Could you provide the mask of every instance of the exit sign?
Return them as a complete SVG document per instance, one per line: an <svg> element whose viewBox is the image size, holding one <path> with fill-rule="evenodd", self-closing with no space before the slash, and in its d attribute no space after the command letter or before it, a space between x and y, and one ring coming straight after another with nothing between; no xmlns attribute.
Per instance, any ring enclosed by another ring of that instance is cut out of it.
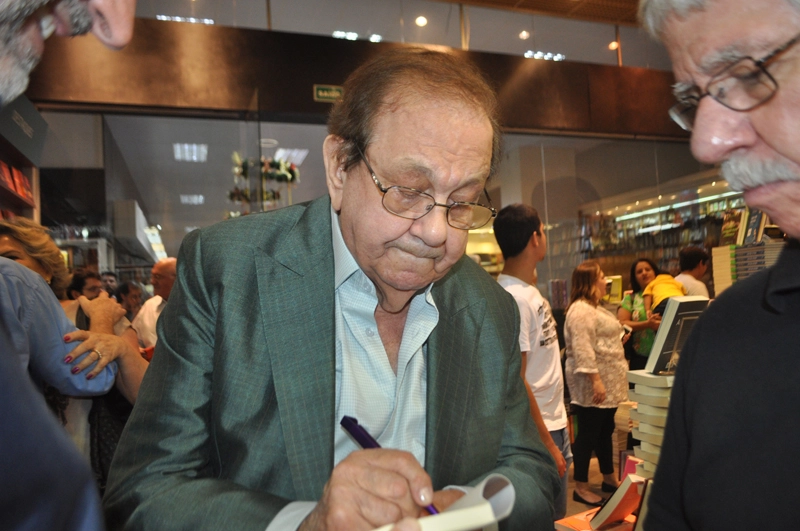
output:
<svg viewBox="0 0 800 531"><path fill-rule="evenodd" d="M333 103L342 98L343 94L343 87L331 85L315 85L313 86L314 90L314 101L321 102L326 102Z"/></svg>

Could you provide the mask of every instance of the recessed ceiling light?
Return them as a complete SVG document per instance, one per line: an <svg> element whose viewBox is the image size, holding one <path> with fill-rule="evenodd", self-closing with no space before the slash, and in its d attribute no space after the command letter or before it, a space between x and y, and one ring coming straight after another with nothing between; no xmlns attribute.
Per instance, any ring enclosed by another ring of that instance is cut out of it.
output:
<svg viewBox="0 0 800 531"><path fill-rule="evenodd" d="M155 19L165 21L184 22L200 24L214 25L214 20L205 18L185 17L175 16L157 15Z"/></svg>
<svg viewBox="0 0 800 531"><path fill-rule="evenodd" d="M369 38L370 42L381 42L382 40L382 36L377 34L372 34Z"/></svg>
<svg viewBox="0 0 800 531"><path fill-rule="evenodd" d="M358 33L354 32L347 32L339 30L333 32L332 37L337 38L355 41L358 37Z"/></svg>
<svg viewBox="0 0 800 531"><path fill-rule="evenodd" d="M420 16L415 19L416 26L422 27L426 26L428 22L427 18L423 16Z"/></svg>
<svg viewBox="0 0 800 531"><path fill-rule="evenodd" d="M547 52L527 50L524 54L524 58L530 58L544 60L563 61L566 57L564 54Z"/></svg>
<svg viewBox="0 0 800 531"><path fill-rule="evenodd" d="M609 43L608 48L610 50L616 50L619 48L619 44L617 41L613 41Z"/></svg>
<svg viewBox="0 0 800 531"><path fill-rule="evenodd" d="M519 38L522 40L526 40L530 37L530 33L528 31L524 30L519 33Z"/></svg>
<svg viewBox="0 0 800 531"><path fill-rule="evenodd" d="M177 161L205 163L207 158L208 145L206 144L173 143L174 159Z"/></svg>
<svg viewBox="0 0 800 531"><path fill-rule="evenodd" d="M200 194L180 194L180 200L181 204L188 205L204 205L204 196Z"/></svg>

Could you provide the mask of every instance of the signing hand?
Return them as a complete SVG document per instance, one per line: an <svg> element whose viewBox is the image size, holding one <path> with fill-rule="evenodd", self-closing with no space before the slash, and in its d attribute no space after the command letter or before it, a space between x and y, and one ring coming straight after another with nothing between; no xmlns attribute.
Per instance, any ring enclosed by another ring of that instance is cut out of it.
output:
<svg viewBox="0 0 800 531"><path fill-rule="evenodd" d="M433 501L434 495L430 478L410 453L396 450L384 449L356 450L337 465L324 489L322 497L316 507L300 526L300 531L323 530L327 531L342 530L370 530L383 525L399 522L406 517L416 518L420 516L422 508Z"/></svg>

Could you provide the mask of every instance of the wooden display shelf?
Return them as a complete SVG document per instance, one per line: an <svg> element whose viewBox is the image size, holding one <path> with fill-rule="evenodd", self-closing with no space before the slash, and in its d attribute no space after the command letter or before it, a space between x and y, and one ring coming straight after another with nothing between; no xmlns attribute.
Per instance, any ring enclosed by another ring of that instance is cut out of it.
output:
<svg viewBox="0 0 800 531"><path fill-rule="evenodd" d="M5 209L17 210L18 209L32 209L36 207L33 201L19 195L16 191L11 189L4 183L0 181L0 208Z"/></svg>

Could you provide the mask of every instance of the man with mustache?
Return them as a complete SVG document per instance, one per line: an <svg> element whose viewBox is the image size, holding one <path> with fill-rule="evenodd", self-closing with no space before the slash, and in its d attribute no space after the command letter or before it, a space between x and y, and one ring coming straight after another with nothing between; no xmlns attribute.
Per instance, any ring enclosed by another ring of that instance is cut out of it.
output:
<svg viewBox="0 0 800 531"><path fill-rule="evenodd" d="M47 409L40 393L33 388L29 374L20 369L17 355L52 351L46 347L64 342L53 316L64 318L63 310L50 289L40 275L6 258L0 258L0 289L3 293L0 317L0 423L2 430L0 441L0 528L12 530L54 529L96 531L104 528L97 488L90 469L62 428ZM136 0L65 0L57 2L13 0L0 0L0 108L17 98L27 87L29 74L41 56L45 39L54 32L63 35L78 35L92 30L102 42L114 48L124 46L131 38ZM108 321L105 331L112 332L113 321ZM27 344L18 342L24 337L28 339Z"/></svg>
<svg viewBox="0 0 800 531"><path fill-rule="evenodd" d="M469 229L486 225L495 214L484 188L499 163L500 130L496 117L496 96L476 68L454 54L400 46L365 63L344 82L344 98L333 106L323 147L329 196L263 215L244 217L190 233L181 247L176 283L157 325L159 338L153 360L116 454L104 502L110 527L151 528L368 530L391 523L413 530L428 503L442 510L463 494L450 485L473 485L492 472L505 475L516 489L516 503L506 529L552 529L553 498L560 488L556 468L531 419L527 394L520 375L519 314L512 297L464 253ZM339 425L344 416L354 417L384 448L362 450Z"/></svg>
<svg viewBox="0 0 800 531"><path fill-rule="evenodd" d="M663 41L670 54L676 78L675 92L678 102L670 112L677 123L692 132L691 145L695 157L702 162L721 164L722 175L733 189L743 191L747 205L763 210L790 237L776 265L737 283L723 293L700 318L681 353L645 530L798 528L795 507L785 503L788 493L795 492L800 464L800 425L792 413L800 398L797 331L800 320L800 92L800 4L799 0L640 0L640 17L648 30Z"/></svg>
<svg viewBox="0 0 800 531"><path fill-rule="evenodd" d="M0 106L4 106L24 92L28 84L30 71L38 64L44 49L44 41L54 33L60 36L82 35L91 31L100 41L110 48L119 49L131 40L136 0L6 0L0 2Z"/></svg>

